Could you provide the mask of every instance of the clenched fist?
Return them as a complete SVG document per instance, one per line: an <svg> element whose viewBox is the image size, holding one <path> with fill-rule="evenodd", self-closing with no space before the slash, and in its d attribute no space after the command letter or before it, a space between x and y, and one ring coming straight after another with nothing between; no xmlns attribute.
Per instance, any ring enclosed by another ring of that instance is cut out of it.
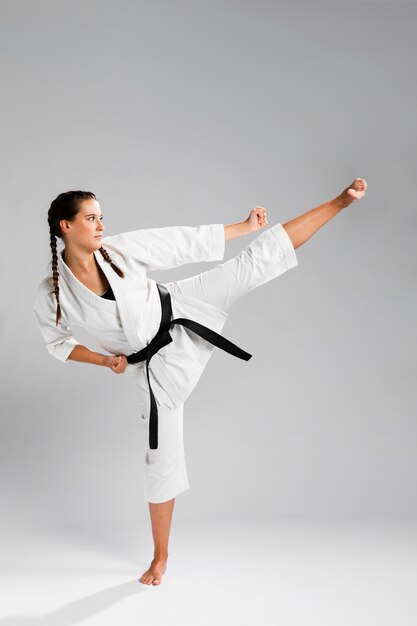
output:
<svg viewBox="0 0 417 626"><path fill-rule="evenodd" d="M106 366L110 368L114 373L120 374L124 372L128 364L126 356L120 355L121 356L107 357Z"/></svg>
<svg viewBox="0 0 417 626"><path fill-rule="evenodd" d="M264 207L256 206L250 213L246 221L249 225L251 233L252 232L256 231L262 228L268 223L266 214L266 210Z"/></svg>

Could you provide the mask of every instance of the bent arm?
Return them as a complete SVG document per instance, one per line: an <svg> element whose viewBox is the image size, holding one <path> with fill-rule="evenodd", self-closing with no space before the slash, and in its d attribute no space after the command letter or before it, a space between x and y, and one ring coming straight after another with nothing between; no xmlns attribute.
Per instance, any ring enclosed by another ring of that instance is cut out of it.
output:
<svg viewBox="0 0 417 626"><path fill-rule="evenodd" d="M88 363L103 366L109 366L109 356L101 354L97 352L91 350L82 344L77 344L67 358L70 360Z"/></svg>
<svg viewBox="0 0 417 626"><path fill-rule="evenodd" d="M56 326L56 304L54 298L51 293L47 293L45 286L41 286L36 300L33 306L36 319L37 325L43 338L44 345L49 354L65 364L71 351L80 343L74 337L70 328L66 322L63 315Z"/></svg>
<svg viewBox="0 0 417 626"><path fill-rule="evenodd" d="M47 293L45 288L41 288L33 307L38 327L43 337L45 347L50 355L56 358L62 363L66 363L70 360L78 361L111 367L111 357L90 350L75 339L70 328L65 319L63 314L57 326L55 321L56 309L56 304L54 298L51 293Z"/></svg>

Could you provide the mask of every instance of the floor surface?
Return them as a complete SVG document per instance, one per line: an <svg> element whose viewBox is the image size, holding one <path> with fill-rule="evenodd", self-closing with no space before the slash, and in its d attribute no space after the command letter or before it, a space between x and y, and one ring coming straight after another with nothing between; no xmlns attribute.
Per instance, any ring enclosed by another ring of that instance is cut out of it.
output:
<svg viewBox="0 0 417 626"><path fill-rule="evenodd" d="M139 529L126 525L38 532L29 536L22 531L2 533L0 626L34 625L61 626L80 624L91 626L192 626L234 625L241 626L415 626L417 613L417 524L395 522L354 522L246 521L196 524L174 523L172 529L168 567L160 586L146 586L138 582L138 578L148 566L152 557L150 528Z"/></svg>

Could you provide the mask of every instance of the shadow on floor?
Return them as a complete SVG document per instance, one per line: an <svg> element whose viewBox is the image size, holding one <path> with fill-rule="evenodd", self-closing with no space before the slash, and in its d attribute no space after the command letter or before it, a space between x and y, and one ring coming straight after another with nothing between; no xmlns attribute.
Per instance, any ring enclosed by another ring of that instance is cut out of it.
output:
<svg viewBox="0 0 417 626"><path fill-rule="evenodd" d="M124 599L134 594L146 592L151 586L144 586L136 579L131 581L105 589L75 601L69 603L58 609L46 614L19 614L0 619L0 625L9 626L17 626L30 624L34 626L69 626L103 611L119 601Z"/></svg>

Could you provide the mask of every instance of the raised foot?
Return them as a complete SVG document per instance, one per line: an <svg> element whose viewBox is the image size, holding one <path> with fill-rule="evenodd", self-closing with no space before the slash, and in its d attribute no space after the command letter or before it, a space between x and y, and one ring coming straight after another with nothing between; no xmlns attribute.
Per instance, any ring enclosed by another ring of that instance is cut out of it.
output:
<svg viewBox="0 0 417 626"><path fill-rule="evenodd" d="M144 584L153 585L158 585L162 582L162 577L166 570L166 565L167 559L159 558L154 558L148 570L144 572L139 581Z"/></svg>
<svg viewBox="0 0 417 626"><path fill-rule="evenodd" d="M347 206L356 200L360 199L364 197L366 192L367 186L366 180L362 178L356 178L347 188L343 190L339 197L342 201L344 206Z"/></svg>

